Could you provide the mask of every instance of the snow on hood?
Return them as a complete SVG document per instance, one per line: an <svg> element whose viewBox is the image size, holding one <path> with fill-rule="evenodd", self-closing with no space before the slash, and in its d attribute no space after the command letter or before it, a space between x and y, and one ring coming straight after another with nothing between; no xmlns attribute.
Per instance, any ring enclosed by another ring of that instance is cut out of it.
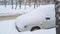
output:
<svg viewBox="0 0 60 34"><path fill-rule="evenodd" d="M16 21L17 26L21 27L20 26L22 27L22 26L33 23L37 21L45 21L43 19L48 16L49 17L53 18L52 19L56 18L54 17L55 15L55 5L54 4L52 5L42 5L38 8L31 12L24 15L18 17ZM49 16L50 14L51 16ZM53 14L54 15L52 15L52 14Z"/></svg>

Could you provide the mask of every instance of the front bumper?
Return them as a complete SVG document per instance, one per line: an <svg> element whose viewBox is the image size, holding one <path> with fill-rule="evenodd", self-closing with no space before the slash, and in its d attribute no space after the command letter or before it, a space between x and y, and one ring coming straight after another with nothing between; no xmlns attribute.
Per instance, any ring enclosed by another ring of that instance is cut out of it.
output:
<svg viewBox="0 0 60 34"><path fill-rule="evenodd" d="M20 32L21 32L17 26L16 27L17 31Z"/></svg>

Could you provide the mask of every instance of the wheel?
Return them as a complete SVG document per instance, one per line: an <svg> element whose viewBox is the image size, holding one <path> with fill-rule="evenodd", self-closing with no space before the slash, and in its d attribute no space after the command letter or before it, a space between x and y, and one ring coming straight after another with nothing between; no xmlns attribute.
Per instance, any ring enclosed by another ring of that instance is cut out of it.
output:
<svg viewBox="0 0 60 34"><path fill-rule="evenodd" d="M31 31L39 30L41 28L38 26L34 26L36 27L32 27Z"/></svg>

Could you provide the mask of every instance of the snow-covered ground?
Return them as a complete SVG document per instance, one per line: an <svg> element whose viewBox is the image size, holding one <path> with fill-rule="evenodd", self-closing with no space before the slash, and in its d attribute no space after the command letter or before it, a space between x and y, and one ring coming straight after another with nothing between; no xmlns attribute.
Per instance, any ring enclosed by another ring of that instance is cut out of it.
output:
<svg viewBox="0 0 60 34"><path fill-rule="evenodd" d="M12 13L10 12L14 13L18 12L22 13L23 12L30 12L35 10L32 5L32 7L27 6L25 9L25 6L22 6L20 10L19 5L16 10L15 8L15 4L12 10L12 6L11 5L7 5L7 6L6 8L3 4L3 7L1 4L0 9L0 13Z"/></svg>
<svg viewBox="0 0 60 34"><path fill-rule="evenodd" d="M0 34L56 34L55 28L49 29L43 29L31 32L30 31L22 32L18 32L15 27L15 20L16 19L12 20L0 21Z"/></svg>
<svg viewBox="0 0 60 34"><path fill-rule="evenodd" d="M15 18L14 20L10 20L0 21L0 34L56 34L56 32L55 28L49 29L43 29L31 32L30 31L22 32L18 32L15 27ZM0 13L10 13L19 12L23 13L21 12L28 12L36 10L33 8L27 7L29 8L24 9L22 6L22 9L17 8L15 11L15 9L11 9L11 6L3 7L5 6L0 6ZM14 8L15 8L15 7L14 6Z"/></svg>

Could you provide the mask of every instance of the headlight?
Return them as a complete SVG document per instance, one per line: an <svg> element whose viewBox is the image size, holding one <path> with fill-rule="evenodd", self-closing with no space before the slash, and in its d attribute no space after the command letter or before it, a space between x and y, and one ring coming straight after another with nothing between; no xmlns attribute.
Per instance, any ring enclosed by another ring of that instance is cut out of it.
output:
<svg viewBox="0 0 60 34"><path fill-rule="evenodd" d="M27 28L27 24L26 26L23 27L26 28Z"/></svg>

